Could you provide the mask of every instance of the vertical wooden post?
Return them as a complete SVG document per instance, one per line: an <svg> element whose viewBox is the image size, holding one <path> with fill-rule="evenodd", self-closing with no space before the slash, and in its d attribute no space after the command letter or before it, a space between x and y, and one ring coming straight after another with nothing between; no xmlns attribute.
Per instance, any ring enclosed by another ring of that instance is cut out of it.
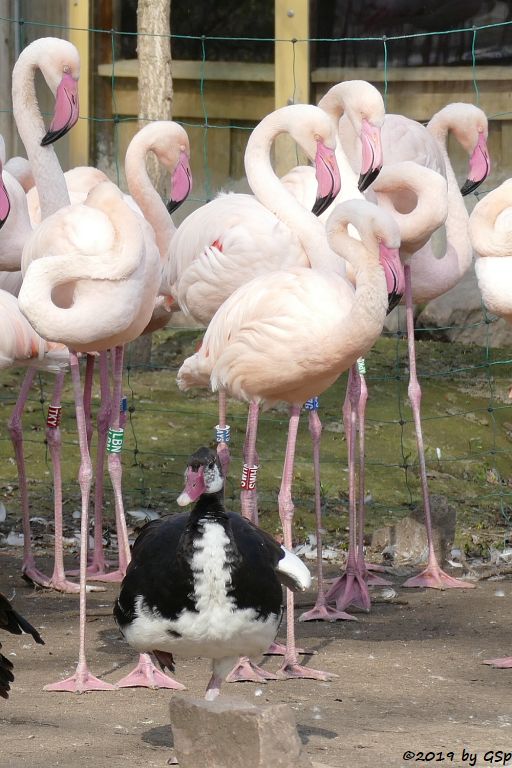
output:
<svg viewBox="0 0 512 768"><path fill-rule="evenodd" d="M275 108L295 103L309 103L310 89L309 30L309 0L275 0ZM296 163L296 150L289 141L285 143L279 136L276 145L276 169L279 176Z"/></svg>
<svg viewBox="0 0 512 768"><path fill-rule="evenodd" d="M79 52L81 62L79 88L79 107L80 119L69 134L69 167L89 165L89 151L90 129L89 117L90 111L89 105L90 83L90 35L88 31L90 16L89 0L68 0L68 20L69 32L68 39L75 45Z"/></svg>

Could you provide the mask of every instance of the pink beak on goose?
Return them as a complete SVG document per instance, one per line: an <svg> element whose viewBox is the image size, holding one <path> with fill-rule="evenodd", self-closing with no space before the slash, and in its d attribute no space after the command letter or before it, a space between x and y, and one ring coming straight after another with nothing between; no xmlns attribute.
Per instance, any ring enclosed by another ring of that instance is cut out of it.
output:
<svg viewBox="0 0 512 768"><path fill-rule="evenodd" d="M57 89L55 105L54 116L49 129L41 141L41 145L44 146L51 144L63 136L74 126L78 119L79 115L78 90L78 81L68 73L64 73Z"/></svg>
<svg viewBox="0 0 512 768"><path fill-rule="evenodd" d="M197 470L194 470L190 465L187 469L186 474L186 481L185 488L176 501L179 506L185 506L195 501L204 493L206 489L204 477L204 467L200 464Z"/></svg>

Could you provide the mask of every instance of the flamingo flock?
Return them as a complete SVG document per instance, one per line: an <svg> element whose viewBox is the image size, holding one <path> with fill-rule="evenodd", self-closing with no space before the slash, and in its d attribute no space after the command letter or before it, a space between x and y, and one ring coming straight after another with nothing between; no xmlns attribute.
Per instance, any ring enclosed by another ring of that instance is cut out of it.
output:
<svg viewBox="0 0 512 768"><path fill-rule="evenodd" d="M183 127L172 121L154 121L138 131L127 149L125 167L129 196L93 167L62 170L53 146L78 120L79 53L68 41L47 37L32 42L20 54L12 76L13 112L28 159L6 157L0 145L0 299L3 321L0 367L23 366L27 371L9 425L18 470L24 537L22 575L37 586L79 594L79 661L73 676L47 685L46 690L72 692L105 691L124 686L184 688L164 670L175 671L173 654L200 654L212 659L213 673L205 697L216 699L223 681L299 678L330 680L335 674L299 663L295 637L294 591L310 586L310 573L292 551L294 510L292 484L300 409L306 404L313 445L318 555L318 592L315 605L300 621L354 620L347 608L371 609L369 585L384 582L364 560L364 427L367 390L361 361L381 335L388 312L402 301L406 307L410 382L408 391L415 425L428 547L428 566L403 586L445 589L473 586L444 573L435 556L421 421L421 388L416 374L413 305L437 297L457 284L477 257L475 274L488 309L512 320L508 281L512 251L512 181L485 195L469 217L463 198L490 175L487 117L472 104L447 104L424 126L404 116L386 114L380 92L366 81L348 81L332 86L317 105L288 105L265 116L249 135L244 169L252 194L221 194L189 215L177 228L170 217L192 190L189 140ZM147 524L130 551L123 501L121 455L124 419L121 409L124 345L164 325L177 309L206 327L200 348L181 364L176 381L182 391L197 387L219 393L218 451L201 448L189 458L179 505L195 504L192 511ZM327 586L322 575L320 491L320 423L316 399L348 371L348 389L343 409L349 468L349 548L346 571ZM23 448L22 413L36 371L43 369L57 374L46 430L52 459L55 515L55 563L52 577L41 572L32 554L27 477ZM114 686L93 675L86 660L86 600L91 581L122 583L114 614L124 637L140 654L138 666ZM79 582L64 568L59 423L64 376L70 371L72 381L80 458L81 525ZM278 499L283 547L259 528L257 487L259 411L279 403L288 404L289 426ZM224 508L223 489L230 465L227 397L248 403L240 516ZM105 455L114 493L120 563L110 571L101 544ZM270 161L277 135L288 133L311 161L278 178ZM55 113L48 130L38 107L33 81L38 69L55 97ZM151 150L169 175L169 200L164 202L151 184L144 161ZM467 178L460 189L446 147L451 132L470 158ZM97 460L93 468L91 392L95 366L99 366L101 403L97 418ZM255 665L250 657L265 651L284 657L276 674ZM282 611L281 583L286 586L286 646L274 642ZM6 696L13 676L8 660L0 655L0 695ZM93 482L95 535L92 557L88 557L88 528ZM14 612L17 625L6 619L9 631L37 632ZM446 252L436 255L432 236L444 227ZM511 668L509 657L485 662Z"/></svg>

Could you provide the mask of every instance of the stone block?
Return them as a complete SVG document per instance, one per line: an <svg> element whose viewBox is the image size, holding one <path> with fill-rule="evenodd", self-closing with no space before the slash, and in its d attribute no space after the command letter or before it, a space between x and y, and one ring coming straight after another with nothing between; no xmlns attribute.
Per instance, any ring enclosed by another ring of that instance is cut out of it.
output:
<svg viewBox="0 0 512 768"><path fill-rule="evenodd" d="M292 711L286 704L278 704L257 706L240 697L220 696L217 700L210 702L203 699L194 699L181 694L175 694L170 705L170 712L175 754L181 768L312 768L312 763L304 752Z"/></svg>
<svg viewBox="0 0 512 768"><path fill-rule="evenodd" d="M394 555L398 560L411 560L417 562L426 559L427 551L427 540L423 508L419 506L407 517L393 525L378 529L372 534L371 548L381 551L387 547L393 547ZM433 533L433 542L436 553L441 563L448 557L454 540L456 524L456 511L454 507L448 504L446 497L434 494L430 496Z"/></svg>

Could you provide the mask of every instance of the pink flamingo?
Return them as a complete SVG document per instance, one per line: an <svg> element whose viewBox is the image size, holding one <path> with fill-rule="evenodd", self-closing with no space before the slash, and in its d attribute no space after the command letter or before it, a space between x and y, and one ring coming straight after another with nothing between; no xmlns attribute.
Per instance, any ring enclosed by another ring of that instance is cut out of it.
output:
<svg viewBox="0 0 512 768"><path fill-rule="evenodd" d="M488 310L512 323L512 303L510 295L510 283L512 275L512 179L508 179L481 199L474 208L469 220L469 235L476 254L475 270L480 291L484 302ZM512 668L512 656L485 660L483 663L499 668Z"/></svg>
<svg viewBox="0 0 512 768"><path fill-rule="evenodd" d="M221 306L210 322L200 350L184 362L178 374L178 385L183 389L210 384L213 390L228 390L233 396L250 402L252 411L257 412L261 403L269 405L282 400L290 404L290 424L279 501L279 509L284 535L284 546L289 548L292 543L293 502L291 496L294 451L301 403L326 389L362 354L370 348L381 332L388 305L388 295L403 291L403 271L398 255L399 237L397 225L386 213L364 201L354 200L338 205L328 223L327 236L332 248L353 265L356 272L356 291L338 271L299 267L260 276L239 288ZM279 677L308 677L327 680L326 673L299 666L295 647L292 594L288 593L287 612L287 646ZM357 226L363 242L351 238L346 231L350 221Z"/></svg>
<svg viewBox="0 0 512 768"><path fill-rule="evenodd" d="M432 542L432 526L420 412L421 390L416 372L412 302L426 302L442 294L455 286L472 263L472 249L468 234L468 214L447 151L447 135L451 131L470 155L468 178L462 188L462 195L472 191L486 178L491 167L486 142L488 133L487 118L481 109L469 104L456 103L448 105L433 116L426 127L401 115L386 115L382 131L383 151L386 163L404 160L413 160L444 175L448 185L448 209L445 226L447 244L445 254L438 259L430 241L418 248L408 247L405 267L406 285L405 299L406 307L410 379L408 394L413 412L418 450L422 495L428 544L428 562L425 570L405 582L405 587L458 588L469 588L474 585L453 578L443 572L437 561ZM414 206L414 194L402 191L394 196L394 204L398 211L406 212ZM347 121L340 120L340 133L343 143L358 141Z"/></svg>
<svg viewBox="0 0 512 768"><path fill-rule="evenodd" d="M20 308L40 335L59 341L69 347L81 459L79 478L82 496L80 571L80 634L79 661L75 674L67 680L47 686L48 690L79 691L112 689L111 685L104 683L90 673L85 659L85 610L89 497L92 475L77 354L114 348L114 402L120 402L123 344L137 337L148 323L159 286L161 269L160 258L150 226L127 206L115 185L105 181L93 189L85 203L65 208L44 219L24 247L24 260L28 264L19 296ZM129 558L129 549L121 497L121 466L119 453L111 452L108 461L115 497L116 521L123 534L120 538L120 559L125 569ZM119 409L114 407L110 427L112 448L119 449Z"/></svg>
<svg viewBox="0 0 512 768"><path fill-rule="evenodd" d="M256 197L240 194L221 195L191 214L179 227L171 242L170 255L163 282L184 313L207 325L218 308L237 288L257 275L292 266L309 266L316 253L329 253L323 228L314 214L298 204L279 181L271 165L270 151L277 134L287 132L315 164L318 194L312 210L318 212L328 205L339 189L340 179L334 156L335 133L324 113L311 105L293 105L276 110L264 118L251 133L245 153L245 166L248 182ZM220 392L219 399L218 450L225 477L229 461L225 394ZM245 510L254 503L255 489L250 482L242 493L242 504ZM246 460L247 471L254 471L255 462Z"/></svg>

